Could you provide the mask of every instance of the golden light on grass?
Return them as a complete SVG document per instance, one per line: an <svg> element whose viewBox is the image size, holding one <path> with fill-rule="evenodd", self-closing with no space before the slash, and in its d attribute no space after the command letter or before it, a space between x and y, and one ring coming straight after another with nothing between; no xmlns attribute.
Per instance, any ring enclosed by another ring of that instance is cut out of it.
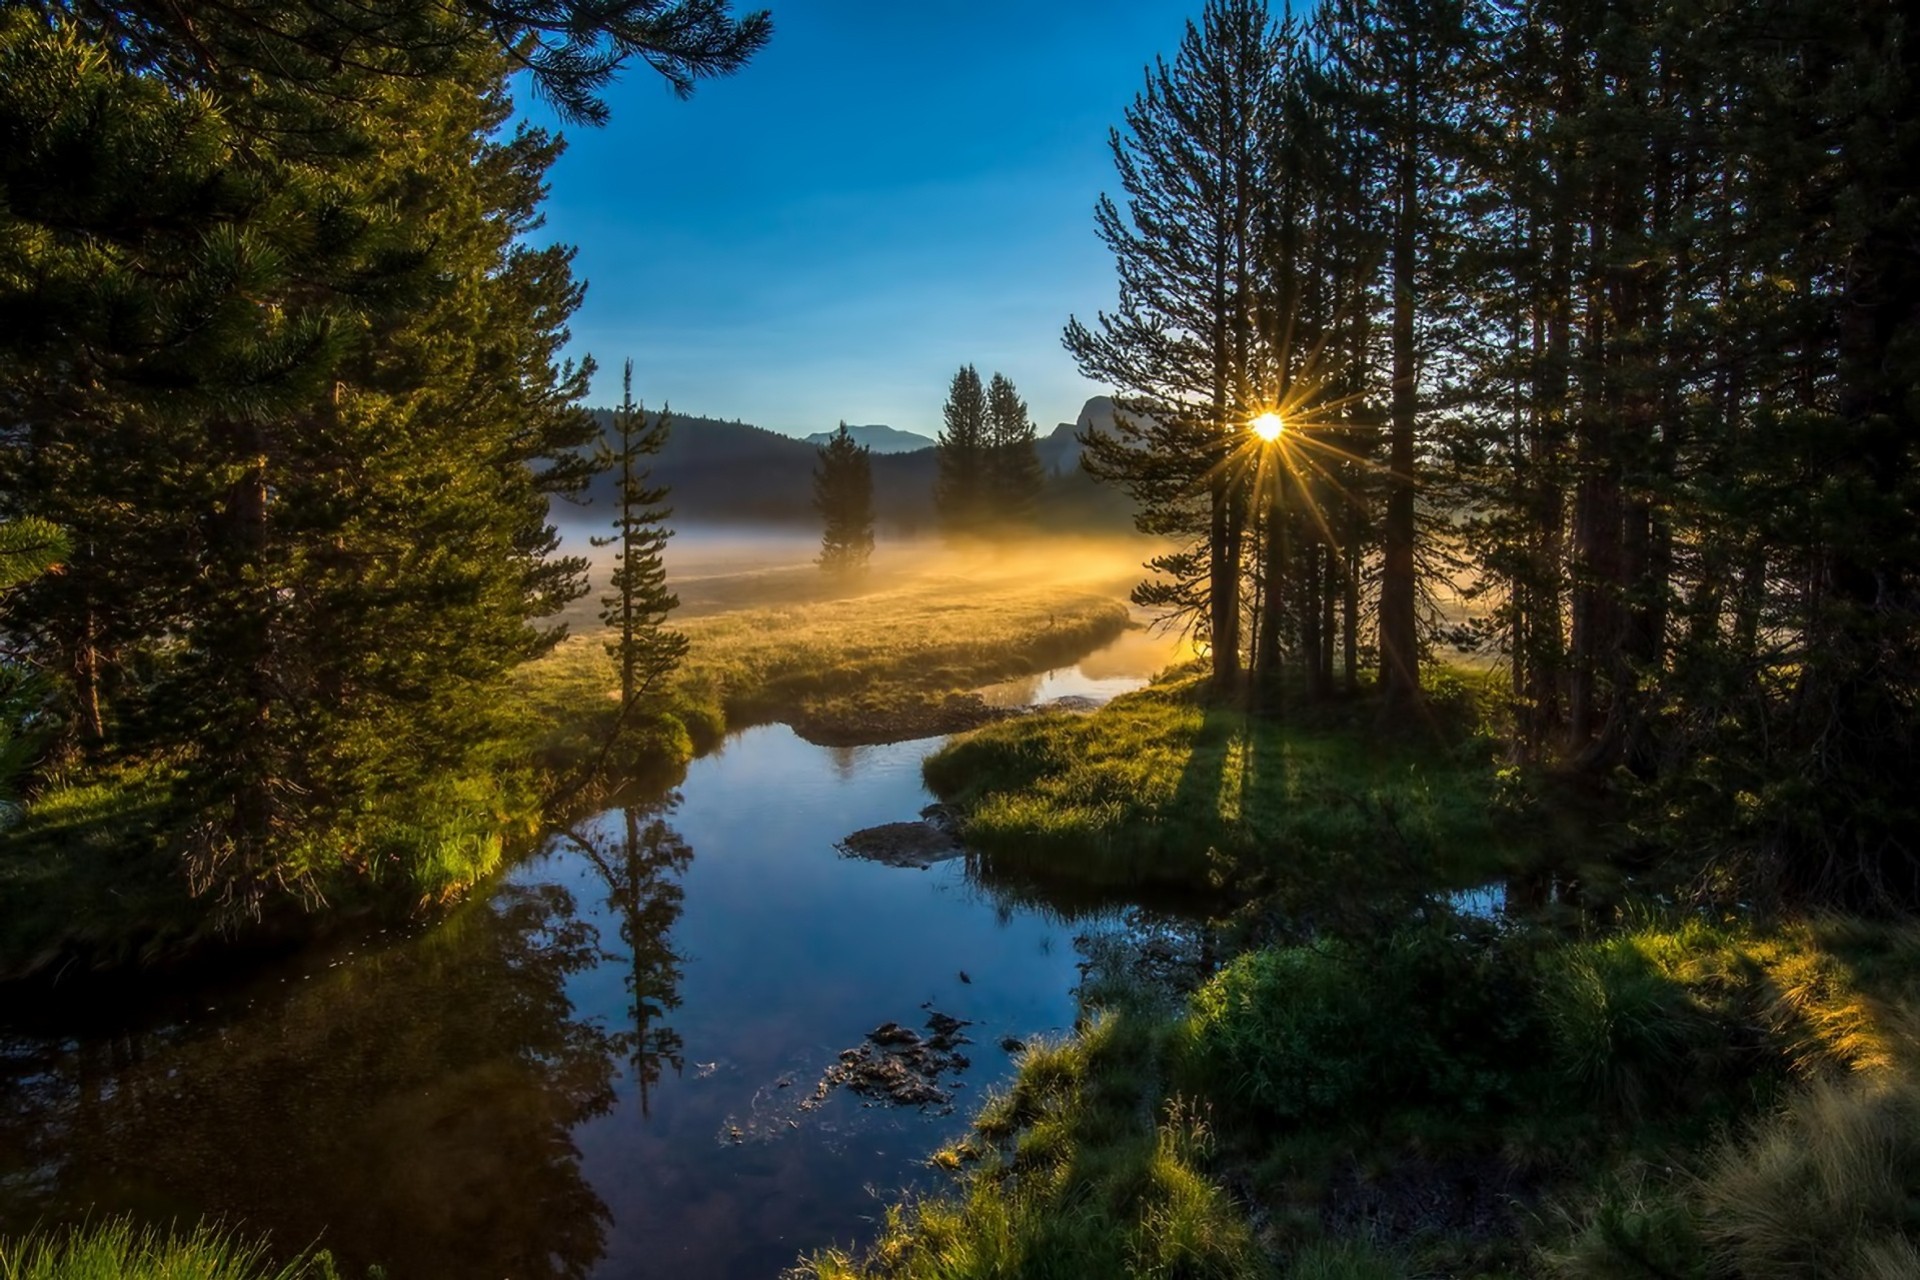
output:
<svg viewBox="0 0 1920 1280"><path fill-rule="evenodd" d="M1251 421L1250 426L1255 435L1263 441L1271 442L1279 438L1284 429L1284 421L1277 412L1267 411L1260 414Z"/></svg>

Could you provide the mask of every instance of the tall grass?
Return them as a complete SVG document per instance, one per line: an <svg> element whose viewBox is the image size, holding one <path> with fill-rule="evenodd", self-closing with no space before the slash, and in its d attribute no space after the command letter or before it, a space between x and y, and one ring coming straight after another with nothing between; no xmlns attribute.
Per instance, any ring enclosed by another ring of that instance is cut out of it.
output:
<svg viewBox="0 0 1920 1280"><path fill-rule="evenodd" d="M1699 1194L1704 1235L1722 1270L1749 1280L1890 1280L1920 1276L1920 1081L1904 1076L1837 1083L1819 1081L1795 1095L1781 1113L1757 1126L1747 1138L1722 1145L1708 1160Z"/></svg>
<svg viewBox="0 0 1920 1280"><path fill-rule="evenodd" d="M118 1217L82 1225L32 1231L17 1239L0 1238L0 1280L337 1280L337 1272L327 1254L307 1252L285 1264L274 1264L267 1243L203 1224L180 1236Z"/></svg>

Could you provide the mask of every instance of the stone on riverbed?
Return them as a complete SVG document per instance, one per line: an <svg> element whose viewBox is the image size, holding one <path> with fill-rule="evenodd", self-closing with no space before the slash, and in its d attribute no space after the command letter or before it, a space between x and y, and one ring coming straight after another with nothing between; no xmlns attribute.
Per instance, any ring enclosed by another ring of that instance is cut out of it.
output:
<svg viewBox="0 0 1920 1280"><path fill-rule="evenodd" d="M964 851L948 828L925 819L918 821L889 823L856 831L835 845L843 855L878 862L888 866L926 869L937 863L959 857Z"/></svg>
<svg viewBox="0 0 1920 1280"><path fill-rule="evenodd" d="M800 1110L811 1111L824 1103L834 1088L841 1087L872 1100L912 1106L943 1105L951 1102L951 1088L943 1087L941 1077L970 1067L970 1060L958 1051L958 1046L970 1042L960 1031L971 1022L935 1011L927 1018L928 1037L888 1020L868 1034L866 1043L841 1051L838 1061L823 1074L812 1095L800 1104Z"/></svg>

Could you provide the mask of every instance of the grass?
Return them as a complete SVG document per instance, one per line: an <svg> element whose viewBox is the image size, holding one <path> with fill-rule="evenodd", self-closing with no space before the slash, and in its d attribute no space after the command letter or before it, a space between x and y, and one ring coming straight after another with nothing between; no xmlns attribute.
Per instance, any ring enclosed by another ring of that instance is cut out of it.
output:
<svg viewBox="0 0 1920 1280"><path fill-rule="evenodd" d="M1241 954L1183 1002L1153 1002L1097 965L1081 992L1089 1015L1077 1037L1033 1045L1011 1087L984 1104L968 1137L934 1161L961 1174L952 1192L896 1209L870 1250L824 1252L808 1265L814 1276L928 1280L937 1277L1139 1274L1349 1278L1558 1275L1586 1280L1882 1280L1920 1274L1920 1039L1920 924L1876 925L1834 918L1764 927L1676 914L1644 917L1581 937L1429 920L1380 936L1258 948ZM1476 1221L1476 1187L1491 1181L1519 1199L1498 1222ZM1552 1203L1578 1205L1556 1226Z"/></svg>
<svg viewBox="0 0 1920 1280"><path fill-rule="evenodd" d="M155 961L203 934L208 922L207 906L188 897L182 879L159 854L159 839L170 796L171 773L160 762L122 763L68 785L49 786L24 808L22 820L0 840L0 979L43 970L81 952L110 967Z"/></svg>
<svg viewBox="0 0 1920 1280"><path fill-rule="evenodd" d="M616 755L601 759L616 716L617 673L599 635L577 636L510 676L476 771L428 777L406 795L383 795L288 851L289 867L312 866L308 908L403 907L455 898L502 866L514 846L539 830L543 794L552 806L591 804L601 791L578 785L601 763L620 786L664 780L731 728L781 718L815 741L839 744L928 735L976 724L987 711L967 690L1071 662L1125 630L1128 610L1109 594L1034 583L1004 570L975 577L897 574L870 590L711 614L686 621L693 652L673 681L624 726ZM169 961L192 953L232 924L191 893L166 837L179 816L164 761L125 761L42 781L0 840L0 981L54 971L71 961L104 970ZM752 593L751 574L734 589Z"/></svg>
<svg viewBox="0 0 1920 1280"><path fill-rule="evenodd" d="M994 870L1118 887L1158 884L1187 887L1258 878L1307 890L1334 885L1354 892L1419 883L1435 888L1470 887L1506 869L1515 845L1494 811L1495 767L1486 745L1453 733L1391 739L1357 731L1351 721L1257 718L1210 701L1202 677L1187 672L1120 699L1094 715L1040 715L991 726L950 743L924 764L928 785L964 813L968 837Z"/></svg>
<svg viewBox="0 0 1920 1280"><path fill-rule="evenodd" d="M690 653L664 703L699 742L726 728L784 720L811 740L836 745L933 735L978 720L979 707L963 698L973 688L1067 664L1118 636L1128 624L1127 608L1111 596L1003 581L923 577L860 595L728 612L678 622L691 641ZM563 742L592 722L591 708L608 718L616 672L597 635L580 635L515 675L515 694L547 727L548 741Z"/></svg>
<svg viewBox="0 0 1920 1280"><path fill-rule="evenodd" d="M824 1280L959 1280L963 1278L1120 1276L1244 1280L1275 1274L1241 1206L1211 1172L1217 1143L1209 1114L1161 1095L1171 1026L1149 1007L1123 1005L1100 1012L1075 1039L1029 1045L1010 1090L989 1100L970 1137L938 1163L971 1166L958 1192L891 1210L877 1242L862 1254L828 1250L806 1262L802 1271Z"/></svg>
<svg viewBox="0 0 1920 1280"><path fill-rule="evenodd" d="M327 1254L304 1253L288 1263L274 1264L266 1241L249 1239L203 1224L184 1236L135 1225L128 1219L111 1218L77 1226L35 1231L16 1239L0 1238L0 1280L337 1280L337 1273Z"/></svg>

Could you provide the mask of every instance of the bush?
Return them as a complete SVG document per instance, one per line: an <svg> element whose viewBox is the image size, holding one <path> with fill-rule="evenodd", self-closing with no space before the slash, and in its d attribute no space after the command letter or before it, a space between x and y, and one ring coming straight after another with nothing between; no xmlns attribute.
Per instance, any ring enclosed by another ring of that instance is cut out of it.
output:
<svg viewBox="0 0 1920 1280"><path fill-rule="evenodd" d="M1193 996L1179 1069L1191 1086L1272 1121L1321 1123L1379 1119L1397 1112L1434 1106L1454 1115L1478 1116L1508 1106L1539 1038L1517 968L1502 948L1430 928L1410 927L1372 944L1323 939L1311 945L1249 952L1226 967Z"/></svg>
<svg viewBox="0 0 1920 1280"><path fill-rule="evenodd" d="M1707 1248L1682 1181L1669 1174L1661 1178L1637 1163L1605 1183L1588 1212L1576 1222L1573 1237L1564 1251L1546 1257L1554 1273L1569 1280L1706 1280Z"/></svg>

